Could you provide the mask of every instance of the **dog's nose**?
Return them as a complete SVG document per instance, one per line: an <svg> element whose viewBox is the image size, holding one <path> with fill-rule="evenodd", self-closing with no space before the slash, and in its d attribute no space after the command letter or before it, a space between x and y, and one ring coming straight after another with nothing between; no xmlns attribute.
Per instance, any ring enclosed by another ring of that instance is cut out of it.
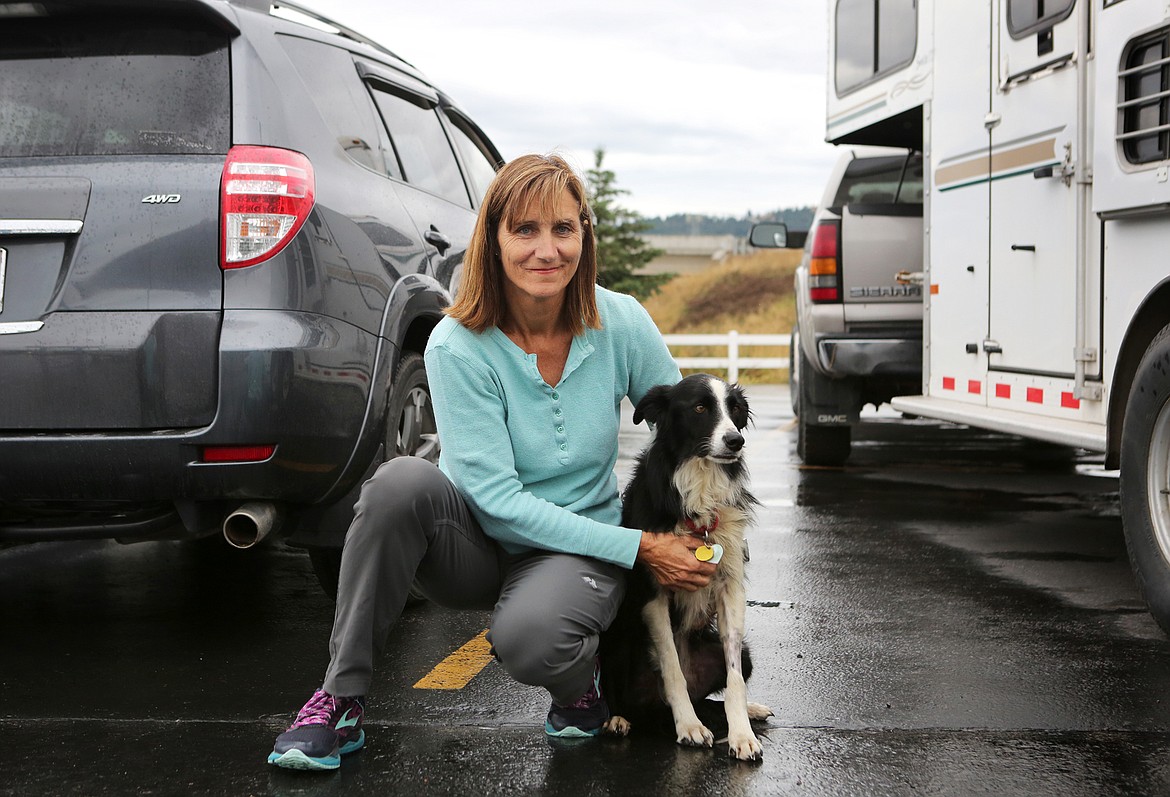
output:
<svg viewBox="0 0 1170 797"><path fill-rule="evenodd" d="M731 451L738 451L744 446L744 438L739 432L729 432L723 436L724 445Z"/></svg>

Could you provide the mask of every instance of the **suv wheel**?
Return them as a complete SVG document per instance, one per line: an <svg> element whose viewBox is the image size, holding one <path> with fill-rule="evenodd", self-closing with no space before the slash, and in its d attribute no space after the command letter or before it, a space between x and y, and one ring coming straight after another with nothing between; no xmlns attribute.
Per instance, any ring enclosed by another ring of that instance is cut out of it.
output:
<svg viewBox="0 0 1170 797"><path fill-rule="evenodd" d="M440 446L423 358L417 353L411 352L404 355L391 386L388 396L383 454L379 454L383 461L402 456L417 456L437 464L440 451ZM331 599L336 599L342 551L341 547L313 547L308 550L315 574L322 589ZM407 601L408 605L423 602L423 596L412 588ZM377 462L370 469L371 474L381 462Z"/></svg>
<svg viewBox="0 0 1170 797"><path fill-rule="evenodd" d="M400 364L389 394L385 446L388 460L400 456L416 456L438 464L440 449L436 423L423 359L421 355L412 352L405 355Z"/></svg>

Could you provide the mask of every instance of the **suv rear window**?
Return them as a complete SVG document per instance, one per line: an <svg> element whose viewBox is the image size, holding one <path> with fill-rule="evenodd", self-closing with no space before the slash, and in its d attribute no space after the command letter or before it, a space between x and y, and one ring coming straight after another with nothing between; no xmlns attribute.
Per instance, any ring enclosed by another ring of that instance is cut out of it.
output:
<svg viewBox="0 0 1170 797"><path fill-rule="evenodd" d="M923 204L923 168L921 154L913 153L908 156L863 157L854 159L847 167L834 200L833 207L840 208L846 205L861 204Z"/></svg>
<svg viewBox="0 0 1170 797"><path fill-rule="evenodd" d="M0 157L37 156L226 153L230 144L230 83L227 35L189 18L165 20L101 16L6 20L0 43Z"/></svg>

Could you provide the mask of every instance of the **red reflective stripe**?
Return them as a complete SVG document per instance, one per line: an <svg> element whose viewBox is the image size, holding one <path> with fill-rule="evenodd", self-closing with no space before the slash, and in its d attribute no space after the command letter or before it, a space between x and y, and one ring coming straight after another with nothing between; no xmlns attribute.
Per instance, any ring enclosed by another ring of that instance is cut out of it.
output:
<svg viewBox="0 0 1170 797"><path fill-rule="evenodd" d="M1043 390L1038 388L1029 387L1026 391L1026 401L1034 403L1043 403Z"/></svg>
<svg viewBox="0 0 1170 797"><path fill-rule="evenodd" d="M981 394L982 390L982 382L975 380L969 380L968 382L967 389L970 394Z"/></svg>
<svg viewBox="0 0 1170 797"><path fill-rule="evenodd" d="M995 386L995 394L997 398L1010 399L1011 395L1011 386L1007 384L997 383Z"/></svg>
<svg viewBox="0 0 1170 797"><path fill-rule="evenodd" d="M1071 392L1061 392L1061 406L1066 408L1079 409L1080 405L1080 400L1074 397Z"/></svg>
<svg viewBox="0 0 1170 797"><path fill-rule="evenodd" d="M208 463L237 462L257 462L269 459L275 451L275 445L262 445L258 446L207 446L203 448L202 461Z"/></svg>
<svg viewBox="0 0 1170 797"><path fill-rule="evenodd" d="M956 380L952 377L943 377L942 382L943 389L948 390L955 390Z"/></svg>

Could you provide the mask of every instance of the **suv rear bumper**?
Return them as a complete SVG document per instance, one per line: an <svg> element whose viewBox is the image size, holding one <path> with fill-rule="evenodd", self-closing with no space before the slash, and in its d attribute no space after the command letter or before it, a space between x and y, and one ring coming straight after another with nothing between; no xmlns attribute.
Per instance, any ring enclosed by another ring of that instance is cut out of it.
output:
<svg viewBox="0 0 1170 797"><path fill-rule="evenodd" d="M27 530L28 509L43 503L58 509L75 501L82 507L110 501L127 507L166 504L189 508L206 502L220 509L256 499L306 505L346 493L352 481L364 473L376 449L378 411L370 413L371 395L385 395L391 357L378 350L384 341L349 324L316 314L271 310L227 310L220 333L218 406L213 421L203 428L59 433L53 431L0 433L0 540L17 515ZM275 445L275 452L262 462L204 463L203 452L206 446L247 446ZM62 539L61 528L44 538ZM185 518L203 514L186 511Z"/></svg>
<svg viewBox="0 0 1170 797"><path fill-rule="evenodd" d="M884 377L897 378L919 378L922 367L922 341L918 339L898 339L822 337L816 343L819 362L825 373L832 378Z"/></svg>

